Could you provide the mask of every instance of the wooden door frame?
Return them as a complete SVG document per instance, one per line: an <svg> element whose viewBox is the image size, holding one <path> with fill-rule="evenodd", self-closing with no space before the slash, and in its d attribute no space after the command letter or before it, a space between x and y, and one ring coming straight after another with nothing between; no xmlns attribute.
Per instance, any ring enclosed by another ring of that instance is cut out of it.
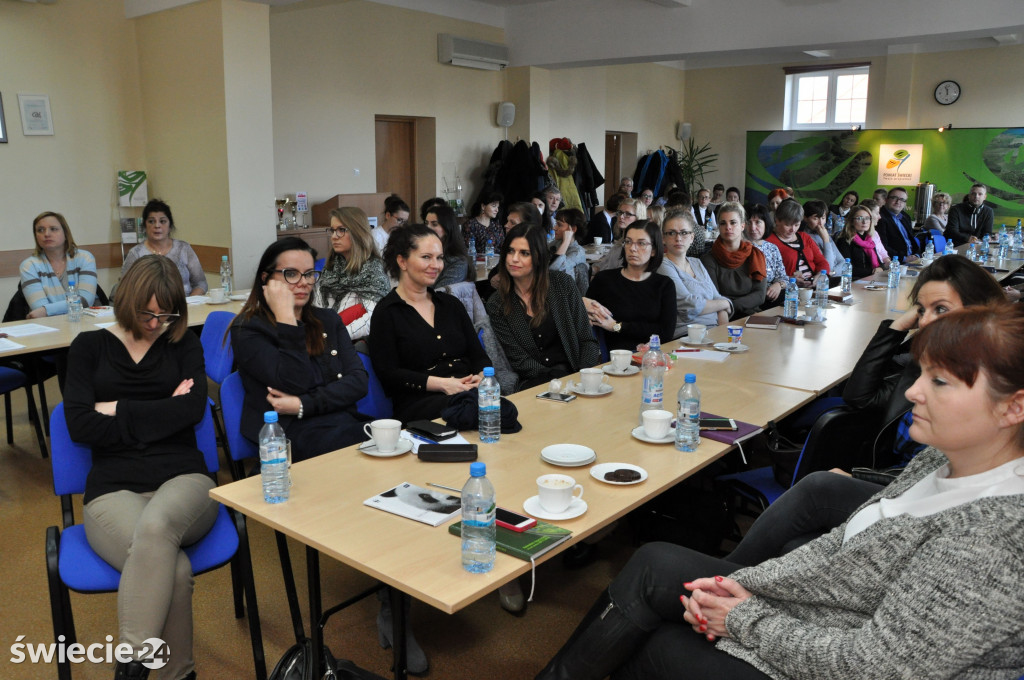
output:
<svg viewBox="0 0 1024 680"><path fill-rule="evenodd" d="M427 199L437 195L436 166L436 119L432 117L420 117L384 114L376 114L373 122L400 122L413 124L413 196L404 198L409 201L412 214L418 218L418 206ZM377 191L383 191L382 187L376 187Z"/></svg>

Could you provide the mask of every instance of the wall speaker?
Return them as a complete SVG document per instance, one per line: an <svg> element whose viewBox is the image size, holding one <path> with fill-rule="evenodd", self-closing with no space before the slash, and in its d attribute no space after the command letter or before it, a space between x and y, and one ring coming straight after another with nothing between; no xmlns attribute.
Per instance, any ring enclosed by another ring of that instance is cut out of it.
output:
<svg viewBox="0 0 1024 680"><path fill-rule="evenodd" d="M676 136L680 141L684 141L690 138L691 134L691 123L679 122L677 125Z"/></svg>
<svg viewBox="0 0 1024 680"><path fill-rule="evenodd" d="M498 126L507 128L513 125L515 118L515 105L511 102L502 102L498 104L496 122Z"/></svg>

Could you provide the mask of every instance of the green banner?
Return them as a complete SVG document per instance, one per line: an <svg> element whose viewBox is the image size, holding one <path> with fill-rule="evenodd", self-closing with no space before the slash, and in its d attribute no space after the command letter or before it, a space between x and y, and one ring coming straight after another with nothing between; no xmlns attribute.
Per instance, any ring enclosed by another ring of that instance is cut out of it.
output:
<svg viewBox="0 0 1024 680"><path fill-rule="evenodd" d="M932 182L937 190L951 194L954 204L962 200L974 183L979 182L988 187L987 203L995 210L996 222L1014 222L1024 215L1024 128L974 128L946 130L898 130L754 131L747 133L746 182L745 200L764 203L771 189L786 186L793 187L797 201L817 199L836 205L847 190L857 191L861 199L870 197L877 187L903 186L908 190L910 207L914 204L917 182Z"/></svg>

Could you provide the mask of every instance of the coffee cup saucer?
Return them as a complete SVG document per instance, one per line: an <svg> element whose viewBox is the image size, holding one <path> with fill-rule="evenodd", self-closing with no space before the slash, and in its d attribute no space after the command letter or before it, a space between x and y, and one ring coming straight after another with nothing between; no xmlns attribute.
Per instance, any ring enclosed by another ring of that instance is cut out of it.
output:
<svg viewBox="0 0 1024 680"><path fill-rule="evenodd" d="M640 367L632 365L628 366L625 370L621 371L617 369L611 364L608 364L602 367L602 369L606 375L621 377L635 375L640 371Z"/></svg>
<svg viewBox="0 0 1024 680"><path fill-rule="evenodd" d="M540 502L539 496L535 495L527 499L523 504L523 509L530 515L539 519L556 521L573 519L580 516L586 512L588 508L587 502L580 498L574 498L566 510L560 513L554 513L544 509Z"/></svg>
<svg viewBox="0 0 1024 680"><path fill-rule="evenodd" d="M591 392L585 391L581 385L574 386L572 390L576 395L587 397L598 397L605 396L613 391L612 385L603 382L599 387L597 391Z"/></svg>
<svg viewBox="0 0 1024 680"><path fill-rule="evenodd" d="M226 298L221 300L214 300L213 298L209 298L206 304L215 305L219 305L226 304L231 302L230 298Z"/></svg>
<svg viewBox="0 0 1024 680"><path fill-rule="evenodd" d="M670 428L664 437L657 439L648 436L643 425L641 425L634 428L631 432L632 436L635 438L648 443L659 444L667 444L674 443L675 439L674 429Z"/></svg>
<svg viewBox="0 0 1024 680"><path fill-rule="evenodd" d="M394 457L402 455L412 450L412 442L404 437L400 437L396 445L395 449L389 452L380 452L372 439L365 442L358 447L358 450L367 455L375 457Z"/></svg>
<svg viewBox="0 0 1024 680"><path fill-rule="evenodd" d="M698 342L692 342L687 338L681 339L681 343L686 346L697 347L707 346L712 344L715 342L711 339L706 337L702 341Z"/></svg>

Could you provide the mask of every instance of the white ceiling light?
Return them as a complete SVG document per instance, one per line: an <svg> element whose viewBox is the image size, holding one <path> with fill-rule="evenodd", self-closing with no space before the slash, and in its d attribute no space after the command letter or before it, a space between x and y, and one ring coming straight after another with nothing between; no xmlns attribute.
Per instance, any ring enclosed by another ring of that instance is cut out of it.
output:
<svg viewBox="0 0 1024 680"><path fill-rule="evenodd" d="M692 0L647 0L650 2L660 5L668 7L687 7L691 6Z"/></svg>
<svg viewBox="0 0 1024 680"><path fill-rule="evenodd" d="M992 36L993 40L994 40L1000 45L1016 44L1018 41L1018 34L1004 34L1002 35L998 35Z"/></svg>
<svg viewBox="0 0 1024 680"><path fill-rule="evenodd" d="M834 56L834 50L805 50L804 53L810 56L818 58L829 58Z"/></svg>

